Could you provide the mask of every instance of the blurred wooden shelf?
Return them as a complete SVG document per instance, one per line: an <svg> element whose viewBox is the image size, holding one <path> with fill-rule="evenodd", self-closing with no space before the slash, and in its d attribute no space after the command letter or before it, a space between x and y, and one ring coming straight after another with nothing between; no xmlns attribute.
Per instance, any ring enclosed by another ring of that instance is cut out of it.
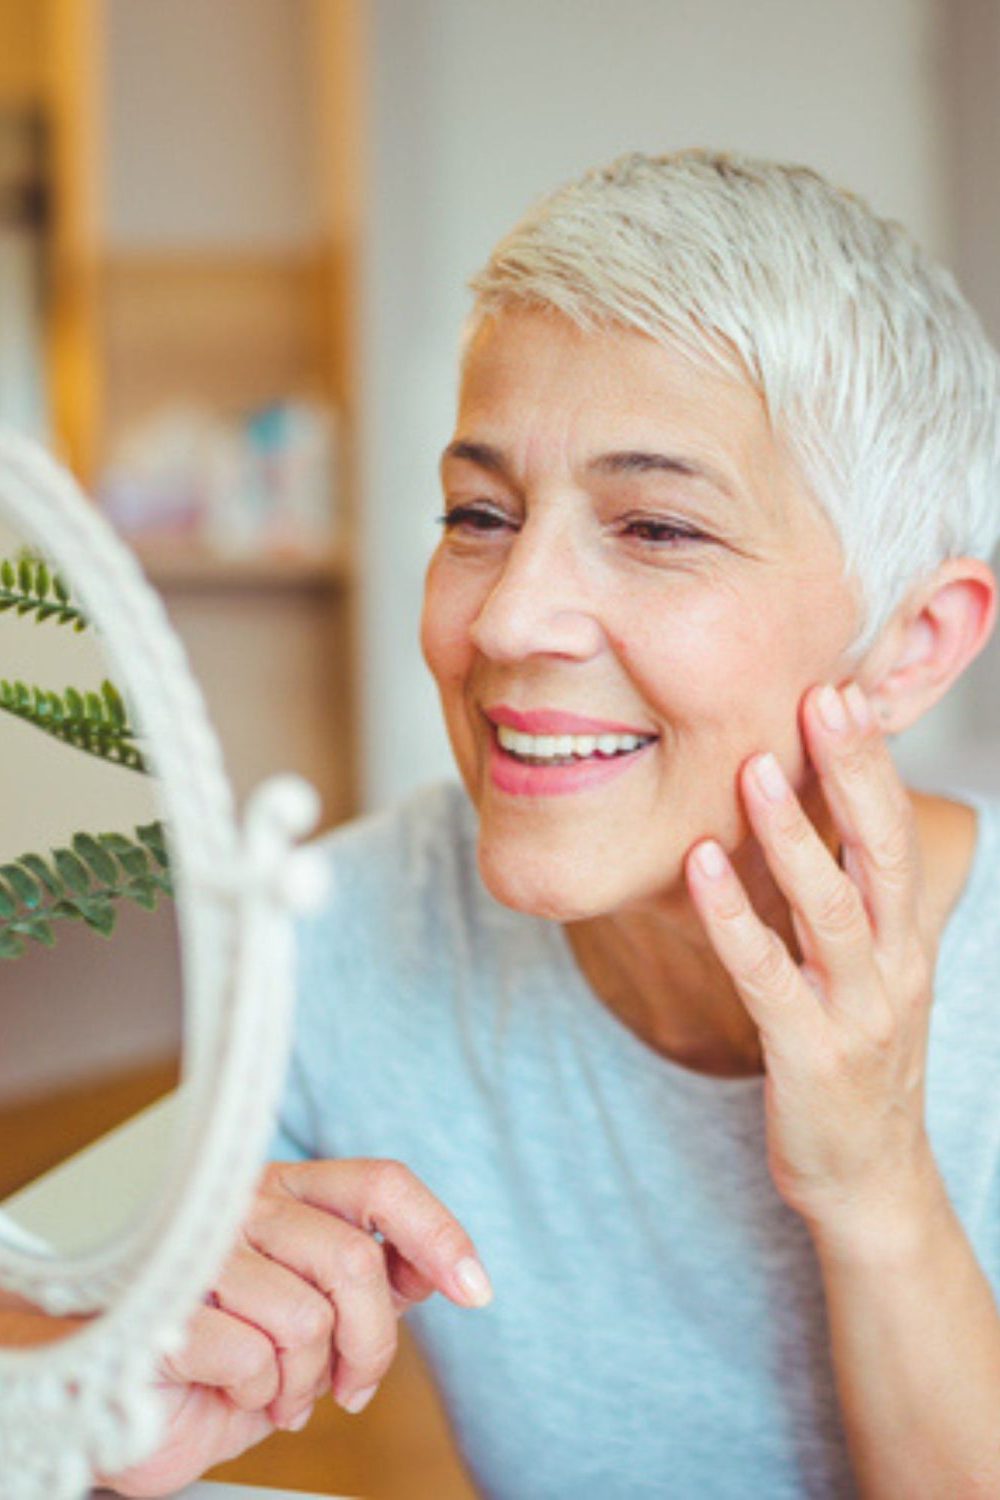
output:
<svg viewBox="0 0 1000 1500"><path fill-rule="evenodd" d="M182 590L257 589L343 590L353 581L347 546L334 547L312 555L278 552L223 554L195 546L168 543L132 542L131 546L150 582L156 587Z"/></svg>
<svg viewBox="0 0 1000 1500"><path fill-rule="evenodd" d="M336 546L310 558L287 553L224 557L179 538L133 537L128 543L164 601L210 704L238 797L278 769L295 769L320 788L328 823L355 813L360 752L356 681L358 582L351 541L361 509L355 435L360 431L361 267L367 232L369 113L369 0L310 0L232 8L232 44L275 98L219 135L216 84L232 99L232 66L218 46L216 6L132 6L128 0L0 0L0 101L37 88L49 130L51 230L47 360L56 450L92 493L120 437L135 424L170 404L193 404L226 418L296 395L328 402L337 415L336 499L344 530ZM205 150L182 173L170 168L165 218L159 152L175 150L179 138L185 158L201 138ZM275 134L265 161L259 159L263 129ZM187 60L200 47L205 63L189 76ZM289 188L271 201L275 182Z"/></svg>

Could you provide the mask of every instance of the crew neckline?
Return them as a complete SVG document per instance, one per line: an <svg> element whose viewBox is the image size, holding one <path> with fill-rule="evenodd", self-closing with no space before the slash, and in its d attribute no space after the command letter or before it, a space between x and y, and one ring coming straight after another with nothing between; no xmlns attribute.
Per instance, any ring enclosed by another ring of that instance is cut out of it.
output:
<svg viewBox="0 0 1000 1500"><path fill-rule="evenodd" d="M700 1095L725 1093L730 1098L758 1095L764 1083L765 1073L730 1077L700 1072L660 1053L641 1038L604 1002L588 982L574 955L567 931L562 923L543 921L556 959L565 976L567 997L572 1015L587 1015L591 1025L605 1033L625 1060L649 1073L674 1080L678 1086Z"/></svg>

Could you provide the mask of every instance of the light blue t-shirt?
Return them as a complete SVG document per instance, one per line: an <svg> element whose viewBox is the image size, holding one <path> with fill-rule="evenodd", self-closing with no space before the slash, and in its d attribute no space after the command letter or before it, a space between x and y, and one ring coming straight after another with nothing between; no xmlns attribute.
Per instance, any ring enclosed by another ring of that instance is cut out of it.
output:
<svg viewBox="0 0 1000 1500"><path fill-rule="evenodd" d="M459 787L442 785L395 811L345 827L325 840L335 882L329 908L302 924L297 1038L277 1155L392 1157L404 1161L465 1224L490 1272L497 1297L487 1311L462 1311L436 1296L409 1317L445 1398L460 1447L481 1493L495 1500L823 1500L854 1495L833 1385L821 1284L808 1232L772 1186L766 1162L762 1079L716 1079L687 1070L648 1049L599 1002L578 970L560 925L505 909L486 893L476 873L474 815ZM1000 1275L1000 805L962 793L980 812L974 865L939 952L928 1084L929 1131L954 1204L996 1291Z"/></svg>

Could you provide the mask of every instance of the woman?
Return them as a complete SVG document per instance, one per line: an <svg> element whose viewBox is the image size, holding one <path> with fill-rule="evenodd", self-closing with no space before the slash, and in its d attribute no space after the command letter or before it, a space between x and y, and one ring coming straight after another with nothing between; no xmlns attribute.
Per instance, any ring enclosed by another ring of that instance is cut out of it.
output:
<svg viewBox="0 0 1000 1500"><path fill-rule="evenodd" d="M489 1496L1000 1496L1000 1026L1000 807L904 789L885 743L933 707L987 641L997 605L988 556L1000 529L998 361L953 285L900 231L804 169L693 152L622 160L549 198L512 232L476 282L456 431L443 456L444 534L428 574L422 638L463 780L332 836L333 907L303 930L301 1018L279 1152L299 1162L270 1168L246 1235L180 1363L173 1447L120 1487L144 1494L279 1425L299 1425L330 1381L343 1406L360 1409L392 1357L394 1314L434 1290L475 1307L496 1296L474 1319L437 1298L412 1313L477 1484Z"/></svg>

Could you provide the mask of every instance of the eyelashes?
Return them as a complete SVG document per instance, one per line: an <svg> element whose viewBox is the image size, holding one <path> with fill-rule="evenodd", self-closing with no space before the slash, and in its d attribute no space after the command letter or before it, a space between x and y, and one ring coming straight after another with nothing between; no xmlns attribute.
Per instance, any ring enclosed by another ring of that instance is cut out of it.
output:
<svg viewBox="0 0 1000 1500"><path fill-rule="evenodd" d="M618 518L608 528L613 534L652 550L666 550L686 543L709 542L710 538L704 533L686 523L680 523L662 516L637 513ZM436 518L446 535L463 535L470 538L489 535L504 531L518 532L521 522L490 505L482 503L466 503L453 506Z"/></svg>
<svg viewBox="0 0 1000 1500"><path fill-rule="evenodd" d="M697 529L658 517L636 516L625 518L619 525L619 534L655 546L669 546L680 542L709 541L708 537Z"/></svg>
<svg viewBox="0 0 1000 1500"><path fill-rule="evenodd" d="M496 510L481 504L464 504L455 506L438 517L437 521L447 533L458 531L463 528L473 533L486 533L510 527L516 528L511 520Z"/></svg>

